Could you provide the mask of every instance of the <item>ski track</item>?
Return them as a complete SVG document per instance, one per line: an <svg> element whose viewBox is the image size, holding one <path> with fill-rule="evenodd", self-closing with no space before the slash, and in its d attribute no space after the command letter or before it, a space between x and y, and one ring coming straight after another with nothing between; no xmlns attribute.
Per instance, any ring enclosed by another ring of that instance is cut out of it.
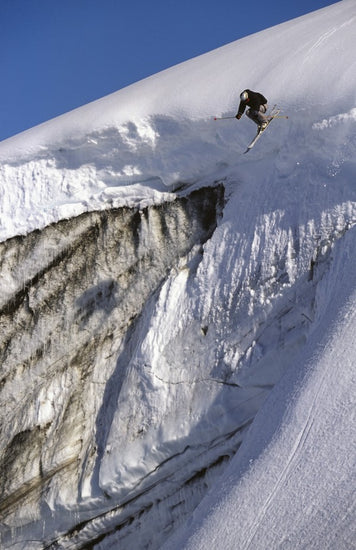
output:
<svg viewBox="0 0 356 550"><path fill-rule="evenodd" d="M305 421L304 425L295 441L290 454L282 471L278 479L261 508L256 520L252 526L250 536L246 543L246 550L253 548L253 544L256 534L261 523L277 494L281 490L291 474L297 463L312 429L315 419L315 414L316 404L319 399L324 393L325 380L329 372L325 372L322 377L322 380L316 393L315 394L309 409L308 415Z"/></svg>

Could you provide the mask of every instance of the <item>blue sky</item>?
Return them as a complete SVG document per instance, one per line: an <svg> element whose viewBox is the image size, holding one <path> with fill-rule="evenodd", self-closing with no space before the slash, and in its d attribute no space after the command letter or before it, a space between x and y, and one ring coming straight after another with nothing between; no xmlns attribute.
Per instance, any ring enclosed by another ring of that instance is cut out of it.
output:
<svg viewBox="0 0 356 550"><path fill-rule="evenodd" d="M0 141L56 116L92 101L171 66L253 33L335 3L327 0L299 0L293 3L280 0L245 2L235 0L0 0Z"/></svg>

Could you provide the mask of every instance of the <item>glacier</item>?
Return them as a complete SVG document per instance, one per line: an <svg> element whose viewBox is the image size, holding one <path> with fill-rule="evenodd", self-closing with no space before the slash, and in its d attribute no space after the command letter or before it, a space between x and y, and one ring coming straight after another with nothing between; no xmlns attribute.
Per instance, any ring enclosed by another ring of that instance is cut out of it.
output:
<svg viewBox="0 0 356 550"><path fill-rule="evenodd" d="M5 549L112 548L186 549L215 548L354 548L356 538L353 526L355 371L355 343L356 119L355 2L346 0L248 37L191 60L0 143L0 360L0 546ZM290 117L275 121L250 154L242 154L255 129L249 119L214 121L214 116L235 114L240 90L247 87L261 91Z"/></svg>

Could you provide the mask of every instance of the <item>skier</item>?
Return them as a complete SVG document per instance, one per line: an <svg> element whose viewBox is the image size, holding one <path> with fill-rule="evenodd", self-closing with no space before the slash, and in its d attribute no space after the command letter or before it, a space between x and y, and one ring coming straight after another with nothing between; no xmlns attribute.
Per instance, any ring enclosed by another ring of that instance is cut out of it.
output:
<svg viewBox="0 0 356 550"><path fill-rule="evenodd" d="M246 113L247 116L256 123L261 131L265 129L268 123L269 119L265 115L267 108L267 100L261 93L252 91L246 88L240 95L240 102L238 110L236 117L239 120L245 111L246 107L250 107Z"/></svg>

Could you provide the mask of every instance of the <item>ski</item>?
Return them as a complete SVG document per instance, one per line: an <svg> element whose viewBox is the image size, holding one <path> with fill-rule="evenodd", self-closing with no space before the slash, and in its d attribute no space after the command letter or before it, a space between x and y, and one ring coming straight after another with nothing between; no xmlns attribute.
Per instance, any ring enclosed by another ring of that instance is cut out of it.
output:
<svg viewBox="0 0 356 550"><path fill-rule="evenodd" d="M244 153L245 154L250 151L251 147L252 149L256 143L272 121L275 117L279 115L280 110L275 110L273 107L271 114L268 116L270 117L266 126L263 130L259 129L258 130L256 135L248 146Z"/></svg>
<svg viewBox="0 0 356 550"><path fill-rule="evenodd" d="M274 106L269 117L268 123L267 124L263 130L259 129L258 130L256 135L248 146L244 153L245 154L249 152L251 148L253 148L256 143L272 121L273 119L278 118L288 118L288 116L284 115L280 115L280 109L276 109L275 106Z"/></svg>

